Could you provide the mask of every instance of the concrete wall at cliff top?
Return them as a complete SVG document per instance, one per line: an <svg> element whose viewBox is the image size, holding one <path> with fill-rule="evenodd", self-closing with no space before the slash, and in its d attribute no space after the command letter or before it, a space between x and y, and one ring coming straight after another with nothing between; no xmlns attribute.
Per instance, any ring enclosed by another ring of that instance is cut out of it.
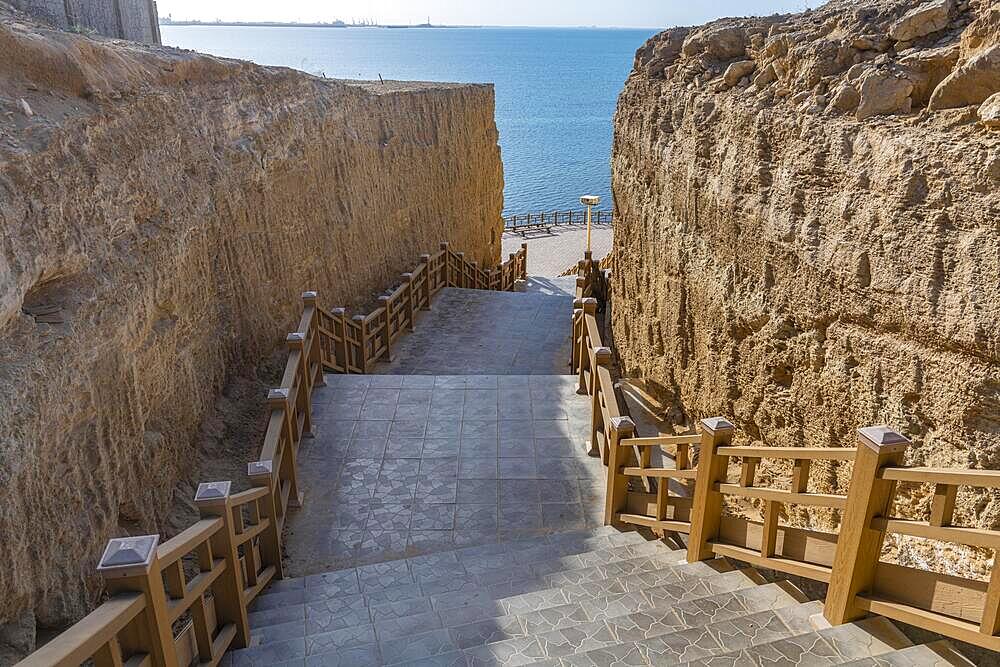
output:
<svg viewBox="0 0 1000 667"><path fill-rule="evenodd" d="M175 482L190 472L199 422L226 382L284 344L284 335L297 324L303 289L317 289L324 306L365 304L444 240L483 264L499 261L503 180L491 85L345 83L174 50L102 42L39 27L0 10L0 111L0 155L0 563L0 623L33 609L43 625L78 618L96 594L95 563L107 539L129 529L155 531L162 525Z"/></svg>
<svg viewBox="0 0 1000 667"><path fill-rule="evenodd" d="M130 40L151 44L160 44L161 40L158 22L158 13L155 0L11 0L13 6L59 28L91 32L110 37Z"/></svg>
<svg viewBox="0 0 1000 667"><path fill-rule="evenodd" d="M788 446L853 446L856 427L890 423L915 440L906 460L912 464L1000 469L1000 132L990 129L983 103L1000 68L981 57L1000 48L1000 7L991 2L865 2L835 2L803 15L724 21L700 28L667 30L641 49L617 108L612 183L618 216L614 239L613 322L623 373L650 381L682 422L719 414L733 418L742 441ZM962 520L1000 528L998 495L961 490ZM847 467L813 466L816 488L843 489ZM903 512L918 513L930 502L924 494L903 492ZM829 526L828 517L802 515L790 507L791 520Z"/></svg>

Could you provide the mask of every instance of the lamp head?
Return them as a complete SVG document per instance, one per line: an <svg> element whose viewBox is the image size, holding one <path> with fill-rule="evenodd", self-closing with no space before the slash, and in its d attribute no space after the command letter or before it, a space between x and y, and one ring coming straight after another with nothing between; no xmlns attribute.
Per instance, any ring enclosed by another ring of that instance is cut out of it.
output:
<svg viewBox="0 0 1000 667"><path fill-rule="evenodd" d="M600 204L600 196L592 195L581 196L580 201L584 206L596 206Z"/></svg>

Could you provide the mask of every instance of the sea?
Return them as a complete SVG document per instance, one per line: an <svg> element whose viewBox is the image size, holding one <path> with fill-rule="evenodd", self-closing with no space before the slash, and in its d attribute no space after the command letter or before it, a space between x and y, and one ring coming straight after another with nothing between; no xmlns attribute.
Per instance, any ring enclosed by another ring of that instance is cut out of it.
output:
<svg viewBox="0 0 1000 667"><path fill-rule="evenodd" d="M601 209L610 210L610 161L613 116L619 94L631 68L635 51L658 30L582 28L412 28L240 27L201 25L160 27L164 44L267 65L285 66L332 78L409 80L494 83L496 96L496 115L505 174L505 215L544 211L580 209L579 196L589 193L602 196Z"/></svg>

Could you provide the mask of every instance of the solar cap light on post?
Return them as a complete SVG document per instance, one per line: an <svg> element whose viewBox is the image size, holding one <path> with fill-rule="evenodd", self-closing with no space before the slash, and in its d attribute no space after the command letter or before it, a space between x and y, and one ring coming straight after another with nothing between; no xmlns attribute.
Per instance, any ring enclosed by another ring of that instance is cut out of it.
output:
<svg viewBox="0 0 1000 667"><path fill-rule="evenodd" d="M591 253L591 229L592 207L596 206L600 204L600 197L595 195L585 195L580 198L580 202L587 207L586 221L587 227L586 252Z"/></svg>

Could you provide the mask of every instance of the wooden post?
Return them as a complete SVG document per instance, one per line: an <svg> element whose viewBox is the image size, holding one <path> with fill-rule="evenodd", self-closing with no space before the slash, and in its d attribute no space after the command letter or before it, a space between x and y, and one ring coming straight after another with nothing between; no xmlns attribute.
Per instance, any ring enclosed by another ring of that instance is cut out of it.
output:
<svg viewBox="0 0 1000 667"><path fill-rule="evenodd" d="M769 500L766 501L763 516L760 555L764 558L769 558L775 555L778 523L780 505L777 501Z"/></svg>
<svg viewBox="0 0 1000 667"><path fill-rule="evenodd" d="M245 648L249 645L250 633L246 607L244 603L242 570L236 542L236 535L234 519L230 496L231 482L200 483L195 496L195 504L203 518L218 517L223 519L224 526L211 537L211 546L213 554L224 559L226 563L226 568L217 581L219 585L213 586L214 602L219 620L223 623L233 622L236 627L236 635L233 641L235 648ZM250 551L254 546L249 542L243 547ZM248 559L248 567L252 559Z"/></svg>
<svg viewBox="0 0 1000 667"><path fill-rule="evenodd" d="M861 618L867 614L855 604L857 595L871 590L884 538L884 530L872 527L873 519L888 515L895 489L895 482L878 478L881 468L901 464L910 441L887 425L859 429L857 450L845 509L843 513L831 577L824 609L824 616L830 623L837 625Z"/></svg>
<svg viewBox="0 0 1000 667"><path fill-rule="evenodd" d="M358 325L359 333L359 340L358 365L361 373L367 373L369 369L368 348L368 337L366 317L362 315L356 315L351 319Z"/></svg>
<svg viewBox="0 0 1000 667"><path fill-rule="evenodd" d="M421 299L423 303L420 310L431 311L431 279L430 254L424 254L420 256L420 261L423 266L424 276Z"/></svg>
<svg viewBox="0 0 1000 667"><path fill-rule="evenodd" d="M148 653L156 667L174 667L178 661L173 638L161 568L158 558L159 535L110 539L96 570L105 578L107 591L112 595L119 592L137 592L144 596L146 604L138 620L118 633L118 638L126 655L134 653Z"/></svg>
<svg viewBox="0 0 1000 667"><path fill-rule="evenodd" d="M469 286L474 289L478 289L482 288L480 278L480 274L478 266L478 262L473 261L469 263L472 277L471 283Z"/></svg>
<svg viewBox="0 0 1000 667"><path fill-rule="evenodd" d="M348 334L348 329L349 325L346 318L346 310L343 308L335 308L330 312L336 321L335 326L339 325L341 336L339 340L335 342L337 349L336 354L343 365L343 373L350 373L351 363L349 351Z"/></svg>
<svg viewBox="0 0 1000 667"><path fill-rule="evenodd" d="M392 332L391 328L392 320L392 303L389 297L381 295L378 299L380 305L384 310L384 326L382 330L383 343L385 348L381 359L387 362L391 362L393 358L391 352L391 336Z"/></svg>
<svg viewBox="0 0 1000 667"><path fill-rule="evenodd" d="M522 280L526 280L527 278L528 245L526 241L521 244L522 261L521 266L521 274L520 276Z"/></svg>
<svg viewBox="0 0 1000 667"><path fill-rule="evenodd" d="M262 487L268 489L268 495L261 500L261 504L264 510L264 517L269 520L269 527L260 535L261 550L265 564L275 566L275 578L280 579L284 578L282 555L281 530L283 522L279 496L280 488L276 483L273 467L273 461L267 460L248 463L247 474L253 487Z"/></svg>
<svg viewBox="0 0 1000 667"><path fill-rule="evenodd" d="M299 350L300 356L300 363L299 368L300 382L304 384L305 392L300 391L289 399L295 402L296 410L301 412L304 416L301 436L306 437L314 437L311 410L311 384L312 378L310 377L308 352L305 348L305 335L299 332L294 332L287 335L286 344L290 352Z"/></svg>
<svg viewBox="0 0 1000 667"><path fill-rule="evenodd" d="M405 295L406 300L407 326L408 331L412 332L415 328L414 314L416 309L414 305L414 295L412 283L413 273L402 273L401 279L406 286Z"/></svg>
<svg viewBox="0 0 1000 667"><path fill-rule="evenodd" d="M299 490L297 479L297 457L298 435L296 431L297 425L291 410L289 390L285 388L270 389L267 398L268 408L272 410L279 409L283 411L285 426L286 437L288 445L277 463L277 470L280 488L281 479L288 479L290 484L289 499L289 505L300 507L303 501L303 495Z"/></svg>
<svg viewBox="0 0 1000 667"><path fill-rule="evenodd" d="M465 288L465 270L464 253L460 252L461 253L455 253L456 274L455 287L461 288Z"/></svg>
<svg viewBox="0 0 1000 667"><path fill-rule="evenodd" d="M316 362L317 368L316 377L311 379L311 386L325 386L326 384L323 363L322 342L318 324L318 293L315 291L306 291L302 295L304 309L312 308L313 312L309 325L308 334L312 336L309 353L309 362Z"/></svg>
<svg viewBox="0 0 1000 667"><path fill-rule="evenodd" d="M980 632L991 637L996 636L1000 630L1000 553L994 549L994 562L991 569L991 574L986 593L983 613L980 625Z"/></svg>
<svg viewBox="0 0 1000 667"><path fill-rule="evenodd" d="M600 347L595 350L595 366L592 371L591 414L592 414L590 436L588 444L588 456L601 456L598 438L597 416L602 412L601 401L602 390L599 376L600 368L609 369L611 361L611 349L606 347Z"/></svg>
<svg viewBox="0 0 1000 667"><path fill-rule="evenodd" d="M714 486L726 481L728 457L716 454L716 450L720 447L728 445L732 439L734 427L729 421L722 417L707 418L700 422L702 429L697 468L695 490L691 513L691 530L689 538L687 558L688 562L702 561L714 557L710 542L718 536L723 506L723 496Z"/></svg>
<svg viewBox="0 0 1000 667"><path fill-rule="evenodd" d="M589 370L593 373L593 369L589 368L590 364L590 343L588 335L589 328L587 324L587 316L596 316L596 300L591 298L585 298L583 301L583 313L581 317L582 322L581 326L580 347L578 359L579 364L578 383L577 393L581 395L590 394L590 389L587 383L586 375L586 371Z"/></svg>
<svg viewBox="0 0 1000 667"><path fill-rule="evenodd" d="M451 265L450 258L449 242L440 242L440 250L444 251L442 257L444 264L444 286L447 287L457 286L452 280L450 266Z"/></svg>
<svg viewBox="0 0 1000 667"><path fill-rule="evenodd" d="M933 526L943 527L950 526L952 522L958 487L957 485L945 484L936 484L935 486L929 523Z"/></svg>
<svg viewBox="0 0 1000 667"><path fill-rule="evenodd" d="M573 304L572 327L571 352L571 360L570 362L571 374L578 374L579 362L578 356L580 347L579 343L580 329L582 320L583 306L582 299L574 299Z"/></svg>
<svg viewBox="0 0 1000 667"><path fill-rule="evenodd" d="M617 515L627 507L628 479L622 472L629 462L633 455L631 449L620 447L619 444L622 440L634 437L635 431L635 423L628 417L614 417L606 427L607 431L608 461L605 519L605 525L618 525Z"/></svg>

